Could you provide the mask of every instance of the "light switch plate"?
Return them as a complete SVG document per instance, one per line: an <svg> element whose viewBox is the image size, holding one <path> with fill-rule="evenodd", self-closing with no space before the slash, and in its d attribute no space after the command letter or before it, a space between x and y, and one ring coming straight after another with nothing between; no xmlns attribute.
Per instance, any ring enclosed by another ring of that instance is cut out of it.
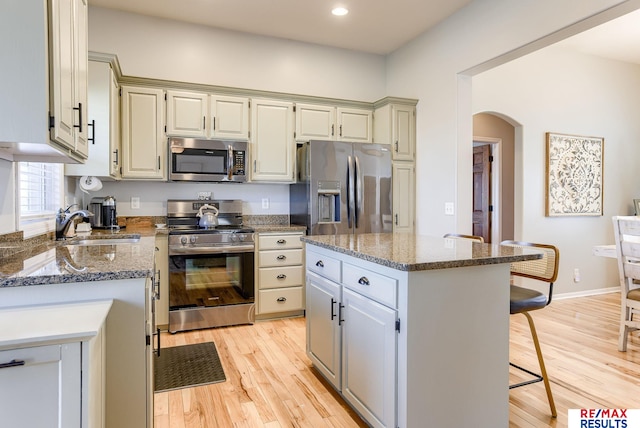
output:
<svg viewBox="0 0 640 428"><path fill-rule="evenodd" d="M139 209L140 207L140 197L131 197L131 209Z"/></svg>

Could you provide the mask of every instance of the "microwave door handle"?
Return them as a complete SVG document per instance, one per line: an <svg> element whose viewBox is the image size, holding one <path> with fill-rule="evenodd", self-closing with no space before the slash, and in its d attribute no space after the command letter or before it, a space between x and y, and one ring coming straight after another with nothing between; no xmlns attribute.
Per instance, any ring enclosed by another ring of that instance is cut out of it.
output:
<svg viewBox="0 0 640 428"><path fill-rule="evenodd" d="M233 170L233 155L234 151L232 145L228 145L228 149L227 168L227 177L230 182L232 180Z"/></svg>

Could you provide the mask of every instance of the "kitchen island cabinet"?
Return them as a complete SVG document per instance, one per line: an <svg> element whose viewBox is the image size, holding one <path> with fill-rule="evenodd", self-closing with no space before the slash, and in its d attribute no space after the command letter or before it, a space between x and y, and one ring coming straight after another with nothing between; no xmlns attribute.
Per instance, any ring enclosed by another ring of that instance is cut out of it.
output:
<svg viewBox="0 0 640 428"><path fill-rule="evenodd" d="M307 290L307 352L313 363L362 417L373 427L472 426L508 426L508 378L509 290L510 262L540 258L538 253L493 245L399 233L301 237L306 244Z"/></svg>

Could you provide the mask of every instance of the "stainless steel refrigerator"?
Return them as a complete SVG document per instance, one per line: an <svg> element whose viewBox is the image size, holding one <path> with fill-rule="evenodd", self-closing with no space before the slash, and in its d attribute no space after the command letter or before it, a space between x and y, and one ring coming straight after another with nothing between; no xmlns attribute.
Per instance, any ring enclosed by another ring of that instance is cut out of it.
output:
<svg viewBox="0 0 640 428"><path fill-rule="evenodd" d="M377 144L352 143L325 141L312 141L297 146L297 183L290 185L290 218L292 224L307 225L307 235L392 232L392 171L390 146Z"/></svg>

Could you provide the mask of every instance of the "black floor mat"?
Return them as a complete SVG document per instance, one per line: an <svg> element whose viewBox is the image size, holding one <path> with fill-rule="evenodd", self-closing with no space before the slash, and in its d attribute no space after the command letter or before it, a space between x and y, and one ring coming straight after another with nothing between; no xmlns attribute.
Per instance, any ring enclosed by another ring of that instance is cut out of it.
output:
<svg viewBox="0 0 640 428"><path fill-rule="evenodd" d="M154 370L155 392L159 392L226 381L226 379L214 342L172 347L161 349L160 356L154 358Z"/></svg>

